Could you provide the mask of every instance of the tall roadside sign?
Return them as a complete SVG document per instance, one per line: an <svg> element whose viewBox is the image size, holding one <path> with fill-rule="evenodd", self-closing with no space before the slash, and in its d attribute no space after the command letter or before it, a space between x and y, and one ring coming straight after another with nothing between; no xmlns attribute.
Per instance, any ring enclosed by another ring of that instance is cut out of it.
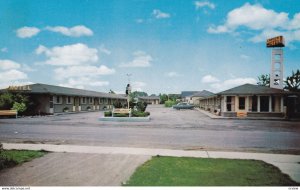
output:
<svg viewBox="0 0 300 190"><path fill-rule="evenodd" d="M271 59L271 64L270 83L270 87L272 88L283 89L283 47L285 47L284 37L282 36L278 36L273 38L267 39L266 43L266 47L268 48L272 48Z"/></svg>

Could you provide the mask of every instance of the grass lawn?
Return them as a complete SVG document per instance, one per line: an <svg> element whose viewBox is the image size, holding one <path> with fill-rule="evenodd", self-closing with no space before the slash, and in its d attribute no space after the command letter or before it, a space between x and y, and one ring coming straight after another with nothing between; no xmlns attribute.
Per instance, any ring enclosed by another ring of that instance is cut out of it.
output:
<svg viewBox="0 0 300 190"><path fill-rule="evenodd" d="M46 152L44 151L40 151L22 150L1 150L0 155L0 170L6 168L14 166L18 164L32 160L32 159L40 157L46 154Z"/></svg>
<svg viewBox="0 0 300 190"><path fill-rule="evenodd" d="M204 158L166 157L156 156L151 159L138 168L125 185L128 186L294 186L300 185L293 181L292 181L288 175L284 174L276 167L262 161L250 160L217 159Z"/></svg>

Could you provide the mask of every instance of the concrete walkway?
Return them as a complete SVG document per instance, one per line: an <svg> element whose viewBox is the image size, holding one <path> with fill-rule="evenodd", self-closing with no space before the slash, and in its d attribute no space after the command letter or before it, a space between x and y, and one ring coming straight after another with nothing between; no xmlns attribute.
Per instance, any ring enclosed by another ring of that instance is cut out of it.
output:
<svg viewBox="0 0 300 190"><path fill-rule="evenodd" d="M112 154L133 155L154 156L159 155L164 156L187 157L214 158L242 159L250 159L261 160L271 164L277 167L284 173L289 175L294 181L300 182L300 155L275 154L257 153L235 152L208 151L181 150L165 149L136 148L118 147L110 147L88 146L64 145L37 144L21 144L3 143L3 149L15 149L38 150L44 150L54 152L80 153L103 154Z"/></svg>
<svg viewBox="0 0 300 190"><path fill-rule="evenodd" d="M220 116L213 114L212 113L199 108L194 108L203 114L211 118L212 119L228 119L245 120L273 120L277 121L275 120L282 121L287 120L286 118L272 117L228 117Z"/></svg>

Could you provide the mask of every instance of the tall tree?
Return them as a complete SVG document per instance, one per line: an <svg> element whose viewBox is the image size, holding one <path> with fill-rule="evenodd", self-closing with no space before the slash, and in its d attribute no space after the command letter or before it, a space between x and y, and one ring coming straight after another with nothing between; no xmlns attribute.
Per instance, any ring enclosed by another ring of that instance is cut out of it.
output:
<svg viewBox="0 0 300 190"><path fill-rule="evenodd" d="M259 76L258 75L258 80L257 84L263 86L270 86L270 75L268 74L263 74Z"/></svg>
<svg viewBox="0 0 300 190"><path fill-rule="evenodd" d="M287 77L285 81L284 80L285 85L285 89L288 89L290 91L300 91L300 71L298 68L296 72L292 71L292 75Z"/></svg>

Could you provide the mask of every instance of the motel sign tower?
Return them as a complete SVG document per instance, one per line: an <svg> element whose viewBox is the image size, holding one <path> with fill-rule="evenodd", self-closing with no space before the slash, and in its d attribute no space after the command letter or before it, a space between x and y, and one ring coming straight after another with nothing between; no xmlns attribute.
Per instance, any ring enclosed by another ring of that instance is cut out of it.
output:
<svg viewBox="0 0 300 190"><path fill-rule="evenodd" d="M267 48L272 48L271 60L271 64L270 83L270 87L272 88L283 89L283 47L285 47L284 40L283 36L278 36L267 40L266 44Z"/></svg>

